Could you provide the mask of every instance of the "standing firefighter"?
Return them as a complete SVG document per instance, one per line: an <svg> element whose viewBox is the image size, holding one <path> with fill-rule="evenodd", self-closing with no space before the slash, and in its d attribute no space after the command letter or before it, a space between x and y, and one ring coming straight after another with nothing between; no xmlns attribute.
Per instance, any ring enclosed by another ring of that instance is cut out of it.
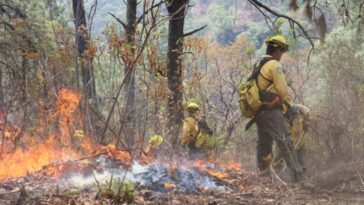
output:
<svg viewBox="0 0 364 205"><path fill-rule="evenodd" d="M199 107L197 103L192 102L187 105L188 117L185 118L183 125L183 130L181 142L182 146L188 148L189 159L192 160L200 158L207 158L208 156L207 140L213 133L207 124L205 119L200 117Z"/></svg>
<svg viewBox="0 0 364 205"><path fill-rule="evenodd" d="M239 86L240 102L240 107L243 113L247 117L254 117L247 125L247 130L255 121L257 125L258 142L257 145L257 159L259 171L264 171L270 166L273 157L272 152L273 140L276 141L277 145L282 152L282 156L293 173L293 178L296 182L302 180L303 176L302 166L299 162L291 140L290 132L284 118L283 112L287 111L292 105L292 98L288 91L288 87L283 69L279 61L284 53L288 51L288 45L284 37L277 35L265 41L267 46L266 53L259 62L254 65L254 69L247 82L243 83Z"/></svg>

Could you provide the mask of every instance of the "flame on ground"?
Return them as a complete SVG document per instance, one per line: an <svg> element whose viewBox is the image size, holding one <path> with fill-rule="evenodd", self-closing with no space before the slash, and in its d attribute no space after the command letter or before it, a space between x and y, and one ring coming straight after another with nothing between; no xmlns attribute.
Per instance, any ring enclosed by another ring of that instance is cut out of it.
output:
<svg viewBox="0 0 364 205"><path fill-rule="evenodd" d="M77 153L70 149L64 148L58 148L56 141L54 139L50 139L40 144L36 142L32 143L32 147L26 150L18 149L13 153L4 155L0 161L0 180L8 178L24 176L29 173L34 172L40 170L44 166L56 161L63 160L67 160L75 158L78 156Z"/></svg>
<svg viewBox="0 0 364 205"><path fill-rule="evenodd" d="M176 185L173 183L166 182L165 184L164 182L164 187L167 188L176 188Z"/></svg>
<svg viewBox="0 0 364 205"><path fill-rule="evenodd" d="M56 166L44 167L55 162L60 162L70 160L74 160L84 156L94 155L100 153L104 153L108 157L125 162L125 166L131 161L131 157L129 153L118 150L112 146L96 146L89 137L85 136L81 130L75 129L76 125L74 121L74 116L78 108L81 98L80 94L74 91L67 89L61 89L55 103L56 111L45 118L58 121L59 128L57 132L52 133L47 136L39 136L39 133L47 133L48 127L39 126L31 129L36 131L34 132L24 133L19 144L21 144L14 152L9 144L13 144L14 139L6 138L7 141L1 141L0 169L0 180L11 178L24 176L30 173L35 172L44 168L48 175L57 177L62 170L67 169L66 167ZM41 123L44 119L40 119Z"/></svg>
<svg viewBox="0 0 364 205"><path fill-rule="evenodd" d="M197 168L200 172L208 174L213 177L215 177L221 180L223 180L229 176L225 173L217 171L212 170L207 167L205 162L202 160L197 160L195 161L193 166Z"/></svg>
<svg viewBox="0 0 364 205"><path fill-rule="evenodd" d="M237 162L231 161L228 162L222 166L223 169L227 171L240 171L241 169L241 164Z"/></svg>

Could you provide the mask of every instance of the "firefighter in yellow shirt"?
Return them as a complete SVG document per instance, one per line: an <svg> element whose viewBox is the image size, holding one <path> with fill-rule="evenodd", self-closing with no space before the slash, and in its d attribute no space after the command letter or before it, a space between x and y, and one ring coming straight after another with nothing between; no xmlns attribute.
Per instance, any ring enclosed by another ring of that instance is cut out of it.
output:
<svg viewBox="0 0 364 205"><path fill-rule="evenodd" d="M289 93L287 84L280 60L283 54L288 51L288 44L283 36L277 35L265 41L267 46L266 53L259 62L262 65L255 66L260 68L259 74L256 78L259 89L260 99L263 103L263 105L255 118L257 126L258 141L257 144L257 154L258 170L263 171L270 167L273 157L272 153L273 139L282 152L282 156L293 173L293 181L301 181L303 177L303 172L302 167L297 158L297 155L293 147L289 129L287 124L285 123L284 112L288 110L293 105L291 96Z"/></svg>
<svg viewBox="0 0 364 205"><path fill-rule="evenodd" d="M298 159L302 166L304 167L304 156L306 152L306 150L305 146L309 143L311 139L309 135L306 131L307 131L308 124L310 117L310 109L307 107L303 105L299 104L295 104L290 110L290 112L285 113L285 115L287 119L290 126L290 131L292 139L293 146L297 153ZM274 164L278 163L282 157L281 150L277 148L277 152L274 157Z"/></svg>
<svg viewBox="0 0 364 205"><path fill-rule="evenodd" d="M208 153L207 140L213 133L209 126L207 124L205 119L200 116L199 108L198 103L192 102L187 105L188 116L185 119L183 125L183 131L181 141L181 145L188 148L188 154L190 160L208 158Z"/></svg>

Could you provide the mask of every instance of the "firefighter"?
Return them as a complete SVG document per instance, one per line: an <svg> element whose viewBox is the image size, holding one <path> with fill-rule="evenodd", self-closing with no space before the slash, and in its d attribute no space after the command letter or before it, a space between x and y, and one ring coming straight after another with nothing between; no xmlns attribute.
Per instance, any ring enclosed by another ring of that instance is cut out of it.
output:
<svg viewBox="0 0 364 205"><path fill-rule="evenodd" d="M292 142L297 153L298 159L304 170L304 156L306 151L305 146L309 142L310 138L307 133L306 131L307 131L308 124L310 117L310 110L309 108L305 106L300 104L296 104L290 110L290 112L287 112L285 115L290 126L290 131L292 139ZM274 157L274 164L278 163L282 157L281 150L279 149L278 148L277 152Z"/></svg>
<svg viewBox="0 0 364 205"><path fill-rule="evenodd" d="M185 119L183 125L183 131L182 135L181 144L183 147L187 147L188 151L188 155L190 160L199 159L204 159L208 158L208 148L207 143L208 139L213 133L209 126L204 118L202 118L199 111L200 109L198 103L192 102L187 105L187 109L188 115Z"/></svg>
<svg viewBox="0 0 364 205"><path fill-rule="evenodd" d="M284 71L283 71L281 63L279 62L283 54L287 52L289 47L284 37L279 35L273 37L266 40L266 53L260 62L264 62L259 74L256 79L259 88L260 98L263 104L259 112L254 119L257 125L258 142L257 143L257 161L259 171L264 171L268 169L273 159L272 151L273 139L282 152L282 156L293 173L293 181L301 181L303 177L303 172L302 167L297 158L297 155L293 147L289 129L287 124L285 123L284 112L290 109L293 104L291 95L289 93Z"/></svg>
<svg viewBox="0 0 364 205"><path fill-rule="evenodd" d="M145 149L145 154L147 154L156 157L158 156L159 149L164 140L162 136L160 135L152 135L149 139L148 144Z"/></svg>

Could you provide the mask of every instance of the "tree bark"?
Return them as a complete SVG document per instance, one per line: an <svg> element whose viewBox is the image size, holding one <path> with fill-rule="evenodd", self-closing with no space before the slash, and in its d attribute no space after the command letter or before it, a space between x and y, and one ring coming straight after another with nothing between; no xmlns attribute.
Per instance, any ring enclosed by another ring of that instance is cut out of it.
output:
<svg viewBox="0 0 364 205"><path fill-rule="evenodd" d="M86 17L85 13L83 0L72 0L73 6L73 11L75 23L76 33L76 44L78 55L78 64L80 68L82 81L84 98L83 99L83 106L82 110L86 119L89 114L88 109L89 103L91 100L91 104L94 108L94 110L98 110L97 104L96 89L93 70L92 61L92 57L85 54L89 46L89 34L88 36ZM84 124L84 128L86 131L90 131L90 127L88 125L87 120ZM91 121L93 119L90 113Z"/></svg>
<svg viewBox="0 0 364 205"><path fill-rule="evenodd" d="M3 88L3 70L1 65L0 67L0 105L4 105L5 102L5 98Z"/></svg>
<svg viewBox="0 0 364 205"><path fill-rule="evenodd" d="M125 83L124 91L126 99L126 103L125 105L123 121L121 126L124 126L126 129L126 134L127 134L126 138L129 148L134 144L134 136L136 121L135 104L136 98L135 75L135 48L134 50L135 43L136 21L137 4L137 0L127 0L127 11L126 15L127 21L127 25L125 28L126 32L127 42L130 47L130 60L125 62L125 67L124 72L126 76Z"/></svg>
<svg viewBox="0 0 364 205"><path fill-rule="evenodd" d="M169 22L168 45L168 59L167 72L168 84L169 88L172 93L168 101L169 119L169 128L173 137L175 137L174 144L177 140L176 139L177 136L183 121L183 96L182 73L182 62L181 57L183 46L182 40L184 33L184 26L185 14L187 6L189 0L169 0L167 3L167 9L170 17Z"/></svg>

